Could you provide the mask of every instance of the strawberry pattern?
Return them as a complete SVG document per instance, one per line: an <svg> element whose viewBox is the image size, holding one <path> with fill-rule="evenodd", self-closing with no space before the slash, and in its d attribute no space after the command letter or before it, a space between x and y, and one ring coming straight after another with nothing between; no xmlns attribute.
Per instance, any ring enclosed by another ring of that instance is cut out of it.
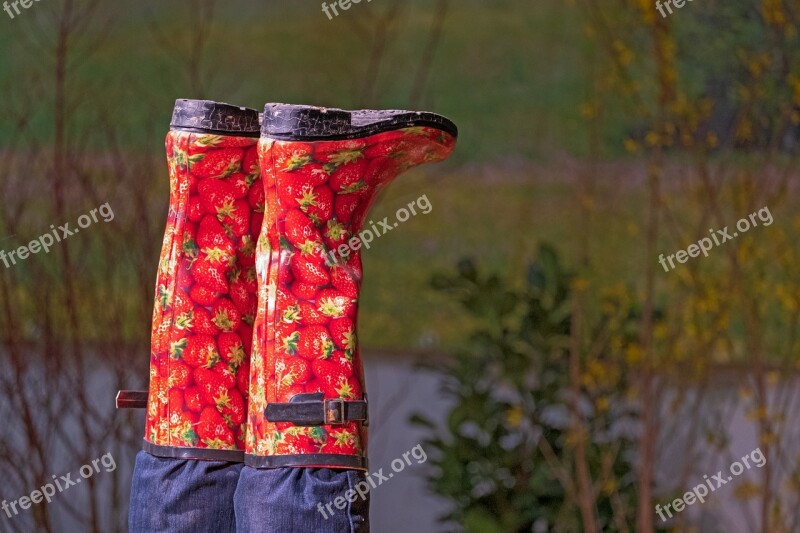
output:
<svg viewBox="0 0 800 533"><path fill-rule="evenodd" d="M265 204L265 218L257 246L258 306L255 320L246 441L247 457L307 456L281 465L333 466L328 460L330 454L353 457L352 467L361 467L367 450L367 429L360 423L303 427L284 422L270 423L263 414L269 402L288 402L295 394L322 392L325 398L364 399L363 371L356 324L362 269L360 253L356 248L345 254L328 254L356 238L379 191L404 171L422 163L442 161L454 150L455 137L437 128L418 126L380 133L359 139L309 142L283 141L262 137L258 147Z"/></svg>
<svg viewBox="0 0 800 533"><path fill-rule="evenodd" d="M245 447L250 347L256 310L256 242L264 214L264 197L258 165L257 138L204 134L173 130L167 134L166 145L170 184L170 205L157 276L151 347L150 386L144 440L157 446L243 451Z"/></svg>

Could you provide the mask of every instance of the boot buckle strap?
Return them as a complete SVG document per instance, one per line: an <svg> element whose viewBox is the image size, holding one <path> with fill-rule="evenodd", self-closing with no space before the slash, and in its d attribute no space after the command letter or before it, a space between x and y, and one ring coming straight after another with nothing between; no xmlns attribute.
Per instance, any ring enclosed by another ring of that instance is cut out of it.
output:
<svg viewBox="0 0 800 533"><path fill-rule="evenodd" d="M368 419L366 394L363 401L352 401L341 398L325 399L322 392L316 393L303 393L294 395L287 403L268 403L265 412L266 419L270 422L289 422L299 426L339 425L343 425L351 421L359 421L366 424Z"/></svg>
<svg viewBox="0 0 800 533"><path fill-rule="evenodd" d="M115 405L117 409L138 409L147 407L148 397L148 391L119 390L115 400Z"/></svg>

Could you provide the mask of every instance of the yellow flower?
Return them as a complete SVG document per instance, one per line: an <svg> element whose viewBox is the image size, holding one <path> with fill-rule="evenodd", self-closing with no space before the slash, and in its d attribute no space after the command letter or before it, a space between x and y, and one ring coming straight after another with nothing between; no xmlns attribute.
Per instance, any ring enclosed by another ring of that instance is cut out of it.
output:
<svg viewBox="0 0 800 533"><path fill-rule="evenodd" d="M597 399L596 403L596 407L598 411L603 412L607 411L610 405L610 402L608 398L604 396Z"/></svg>
<svg viewBox="0 0 800 533"><path fill-rule="evenodd" d="M623 144L626 151L633 153L637 152L639 149L639 144L635 141L632 139L628 138L624 140Z"/></svg>
<svg viewBox="0 0 800 533"><path fill-rule="evenodd" d="M589 281L584 278L580 277L575 277L572 281L572 289L577 292L582 292L586 291L589 286Z"/></svg>
<svg viewBox="0 0 800 533"><path fill-rule="evenodd" d="M593 119L597 117L597 109L596 105L589 103L585 103L580 106L580 114L582 118L589 119Z"/></svg>
<svg viewBox="0 0 800 533"><path fill-rule="evenodd" d="M523 411L519 406L515 406L506 412L506 422L509 427L514 428L519 427L523 419Z"/></svg>

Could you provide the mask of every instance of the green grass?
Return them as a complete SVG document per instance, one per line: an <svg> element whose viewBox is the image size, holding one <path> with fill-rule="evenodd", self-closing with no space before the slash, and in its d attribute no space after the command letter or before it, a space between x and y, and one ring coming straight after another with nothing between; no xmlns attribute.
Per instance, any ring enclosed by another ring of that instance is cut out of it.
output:
<svg viewBox="0 0 800 533"><path fill-rule="evenodd" d="M515 175L516 180L490 181L467 171L454 171L431 179L425 170L419 170L397 180L373 209L374 220L388 216L391 222L397 209L426 194L433 207L429 214L414 217L374 242L371 249L364 252L365 281L360 320L362 338L367 346L380 348L445 346L451 347L464 337L464 318L454 302L430 288L429 281L434 272L451 270L459 258L466 256L474 257L482 267L519 276L534 253L540 238L564 243L571 231L569 224L572 194L566 184L542 185L524 181L534 176Z"/></svg>
<svg viewBox="0 0 800 533"><path fill-rule="evenodd" d="M98 16L77 41L69 95L83 101L75 125L87 127L99 110L112 116L123 131L127 145L151 148L153 132L164 129L175 97L212 98L260 108L267 101L307 102L340 107L361 107L367 103L381 107L406 108L434 13L434 2L408 0L388 44L377 82L376 99L370 103L361 101L360 90L367 72L370 46L353 31L352 22L369 25L370 13L377 17L389 7L389 1L358 5L330 22L315 2L274 2L260 6L240 0L220 4L203 71L207 89L201 94L192 93L187 78L186 44L192 32L186 9L172 3L140 3L124 0ZM515 157L536 158L547 154L552 147L578 153L583 149L577 112L585 85L583 42L579 9L556 0L507 0L498 2L461 1L452 3L430 76L423 106L452 117L461 128L462 142L454 162L483 161ZM52 130L52 57L35 44L52 40L52 23L46 20L55 5L39 4L16 19L3 21L0 62L4 85L17 92L25 89L37 95L38 105L33 114L34 132L47 140ZM148 19L156 21L167 35L184 45L168 52L155 41ZM81 43L103 34L102 44L87 55ZM0 131L0 146L10 141L11 130ZM50 29L43 40L35 29L39 23ZM102 134L92 140L102 145Z"/></svg>
<svg viewBox="0 0 800 533"><path fill-rule="evenodd" d="M507 175L510 161L546 159L552 150L581 153L584 141L577 113L585 87L581 19L577 8L556 0L504 0L493 2L462 0L451 4L421 106L451 117L460 127L459 147L447 163L402 177L375 208L375 218L393 217L396 208L426 193L435 207L430 215L413 218L395 232L379 239L365 255L366 281L361 319L365 345L384 348L414 347L434 343L450 344L462 334L454 305L426 286L434 270L450 268L461 255L476 255L489 267L504 269L525 262L541 233L556 227L542 223L540 216L558 217L554 196L564 196L564 187L541 188L525 184L529 176ZM106 132L95 126L100 115L111 119L123 148L131 153L161 153L173 100L178 97L207 98L260 108L267 101L283 101L353 108L366 106L406 109L434 15L435 2L407 0L387 44L372 102L360 97L370 58L370 42L356 35L352 23L367 25L385 12L393 0L376 0L358 5L330 22L315 2L248 2L241 0L219 3L202 73L205 91L192 92L188 79L187 45L194 29L184 3L127 0L102 5L100 14L73 40L66 96L78 105L68 124L70 135L101 153L105 148ZM0 82L8 99L0 104L0 116L25 116L30 123L30 135L20 139L12 128L0 128L0 149L53 142L53 13L59 4L41 2L14 20L3 20L0 35ZM499 164L497 183L482 182L477 168ZM153 22L178 46L168 51L154 39ZM152 194L167 197L166 169L163 180ZM118 191L113 201L124 202L125 191ZM149 331L133 323L126 331ZM96 41L102 44L87 52L86 45Z"/></svg>

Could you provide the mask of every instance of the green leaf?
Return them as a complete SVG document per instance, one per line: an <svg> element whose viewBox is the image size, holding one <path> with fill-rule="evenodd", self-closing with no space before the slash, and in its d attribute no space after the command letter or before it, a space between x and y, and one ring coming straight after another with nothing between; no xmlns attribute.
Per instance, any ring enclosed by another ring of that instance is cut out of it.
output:
<svg viewBox="0 0 800 533"><path fill-rule="evenodd" d="M488 510L481 508L474 508L466 512L463 525L465 533L487 533L504 531L501 524Z"/></svg>
<svg viewBox="0 0 800 533"><path fill-rule="evenodd" d="M474 262L471 258L464 258L459 261L457 266L457 270L460 276L470 281L475 282L478 280L477 268Z"/></svg>
<svg viewBox="0 0 800 533"><path fill-rule="evenodd" d="M430 420L416 413L411 416L409 420L411 424L417 425L433 429L436 427Z"/></svg>

